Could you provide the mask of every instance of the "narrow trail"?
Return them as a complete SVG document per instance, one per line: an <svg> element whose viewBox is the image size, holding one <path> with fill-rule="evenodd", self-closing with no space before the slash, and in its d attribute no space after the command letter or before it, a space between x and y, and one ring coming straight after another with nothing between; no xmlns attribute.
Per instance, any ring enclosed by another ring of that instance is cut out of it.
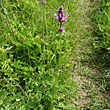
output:
<svg viewBox="0 0 110 110"><path fill-rule="evenodd" d="M80 89L80 91L76 94L77 98L75 104L79 106L79 109L86 110L97 110L95 109L103 110L102 106L103 107L109 107L110 109L110 103L106 100L110 95L110 91L105 91L103 84L100 84L99 81L100 79L95 80L94 77L98 77L97 76L100 71L95 68L91 68L91 64L88 63L90 62L82 61L78 61L76 70L75 71L75 75L74 79L77 83L77 84ZM89 57L85 55L84 55L83 57Z"/></svg>
<svg viewBox="0 0 110 110"><path fill-rule="evenodd" d="M76 55L77 66L74 74L75 74L74 80L76 81L78 86L80 89L80 91L75 95L77 96L75 104L79 106L79 109L86 110L97 110L95 109L103 110L102 106L103 107L109 107L110 109L110 103L106 100L110 95L110 91L107 92L104 88L104 85L100 83L99 84L100 79L97 79L97 77L100 72L101 71L96 68L93 68L91 62L90 64L91 57L87 54L92 53L90 42L90 39L86 38L84 39L82 40L84 41L79 42L79 44L76 48L77 51L79 51ZM89 43L84 43L82 42L87 42L87 39ZM96 76L96 80L95 78Z"/></svg>
<svg viewBox="0 0 110 110"><path fill-rule="evenodd" d="M98 81L99 81L100 79L97 81L93 78L98 76L97 75L101 71L96 68L92 68L91 59L92 52L91 39L92 41L91 37L92 37L90 33L91 33L92 28L89 22L91 22L89 18L86 14L87 10L90 10L90 6L89 8L90 2L86 0L87 1L81 0L83 1L82 4L79 5L84 6L80 8L82 9L79 8L79 10L82 10L82 15L79 16L83 18L81 19L85 21L86 22L82 24L81 23L80 28L83 29L83 33L79 34L81 35L77 37L76 40L79 43L76 45L74 59L77 63L77 66L75 71L74 72L75 76L74 79L77 83L77 84L80 89L80 90L76 95L76 101L72 103L76 104L76 106L79 106L79 109L84 110L97 110L95 109L103 110L102 106L103 107L109 107L110 109L110 103L105 99L108 98L110 95L110 91L108 92L106 92L103 86L103 83L101 86Z"/></svg>

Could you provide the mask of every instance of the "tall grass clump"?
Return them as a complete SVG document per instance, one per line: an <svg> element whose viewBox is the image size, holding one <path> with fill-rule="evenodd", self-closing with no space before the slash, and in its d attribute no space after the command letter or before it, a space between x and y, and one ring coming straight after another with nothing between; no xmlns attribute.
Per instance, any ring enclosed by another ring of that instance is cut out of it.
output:
<svg viewBox="0 0 110 110"><path fill-rule="evenodd" d="M76 53L75 49L78 44L79 37L83 32L84 29L82 27L85 23L82 12L83 11L79 9L84 5L80 4L85 2L83 1L81 2L77 0L70 0L68 1L64 0L60 1L52 0L41 1L35 0L1 0L0 7L1 12L0 13L0 17L1 25L0 29L1 33L0 42L0 109L8 109L13 110L18 109L26 110L30 109L51 110L73 109L79 108L74 104L76 94L79 89L76 84L73 73L76 68L76 59L72 56ZM60 20L56 19L54 15L61 5L65 10L61 9L63 12L68 13L68 20L66 15L59 16ZM64 24L65 26L65 32L63 27L61 20L66 21Z"/></svg>

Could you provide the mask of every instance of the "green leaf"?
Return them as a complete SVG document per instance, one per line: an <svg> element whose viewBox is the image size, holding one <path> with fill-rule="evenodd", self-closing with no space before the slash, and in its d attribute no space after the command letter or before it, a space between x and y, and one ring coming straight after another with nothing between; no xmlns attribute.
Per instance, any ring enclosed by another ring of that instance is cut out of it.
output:
<svg viewBox="0 0 110 110"><path fill-rule="evenodd" d="M0 105L4 104L3 103L3 100L0 100Z"/></svg>

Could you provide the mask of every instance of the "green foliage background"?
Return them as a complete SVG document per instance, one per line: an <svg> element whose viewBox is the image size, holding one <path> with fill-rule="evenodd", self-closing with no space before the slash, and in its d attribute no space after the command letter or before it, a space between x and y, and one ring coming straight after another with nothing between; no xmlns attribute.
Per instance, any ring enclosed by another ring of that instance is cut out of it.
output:
<svg viewBox="0 0 110 110"><path fill-rule="evenodd" d="M108 74L110 74L110 69L109 71L110 63L110 10L110 6L105 5L110 3L109 1L103 0L98 4L96 5L95 9L90 5L94 2L90 2L83 0L60 0L62 1L54 0L46 0L46 4L42 4L40 0L0 0L0 20L1 24L0 29L0 109L11 110L26 110L30 109L35 110L64 110L62 109L75 110L80 109L80 105L76 105L76 101L79 97L76 95L80 90L74 77L75 70L77 69L73 69L74 64L82 60L82 55L79 54L83 47L81 49L79 46L82 41L85 45L88 42L83 42L84 38L91 39L92 43L92 52L94 53L89 52L95 64ZM59 23L57 21L54 15L60 6L63 6L66 11L65 13L68 13L68 21L63 23L66 33L62 33L58 32ZM104 84L105 89L110 90L109 83L110 76L104 79L105 83ZM105 77L102 73L99 77ZM90 109L94 108L94 104L92 107L90 104ZM109 107L108 101L106 106ZM62 73L58 72L62 69ZM16 99L20 99L20 101L16 101ZM77 65L78 69L78 71L80 66ZM96 9L98 5L100 8ZM50 71L51 68L54 71Z"/></svg>

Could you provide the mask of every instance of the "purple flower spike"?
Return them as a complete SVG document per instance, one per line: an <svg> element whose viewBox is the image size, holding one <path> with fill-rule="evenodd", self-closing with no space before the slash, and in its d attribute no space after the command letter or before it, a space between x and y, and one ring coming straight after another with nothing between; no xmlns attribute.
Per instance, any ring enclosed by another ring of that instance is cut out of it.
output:
<svg viewBox="0 0 110 110"><path fill-rule="evenodd" d="M62 73L62 70L59 70L59 73Z"/></svg>
<svg viewBox="0 0 110 110"><path fill-rule="evenodd" d="M53 72L53 69L50 69L51 72Z"/></svg>
<svg viewBox="0 0 110 110"><path fill-rule="evenodd" d="M46 2L41 0L41 3L46 4L44 3Z"/></svg>
<svg viewBox="0 0 110 110"><path fill-rule="evenodd" d="M63 25L62 27L62 22L67 21L67 17L69 17L67 15L69 14L64 15L64 13L66 10L65 8L63 11L63 6L59 6L61 7L57 10L55 11L59 14L54 14L54 15L56 18L59 23L60 21L60 26L58 27L58 31L63 32L65 32L64 27Z"/></svg>
<svg viewBox="0 0 110 110"><path fill-rule="evenodd" d="M64 13L66 10L67 9L63 10L63 6L60 6L59 10L55 11L59 14L58 15L54 14L55 18L56 16L57 21L61 22L66 21L67 21L67 15L69 14L64 15Z"/></svg>
<svg viewBox="0 0 110 110"><path fill-rule="evenodd" d="M76 64L75 62L73 69L77 68L76 67Z"/></svg>

